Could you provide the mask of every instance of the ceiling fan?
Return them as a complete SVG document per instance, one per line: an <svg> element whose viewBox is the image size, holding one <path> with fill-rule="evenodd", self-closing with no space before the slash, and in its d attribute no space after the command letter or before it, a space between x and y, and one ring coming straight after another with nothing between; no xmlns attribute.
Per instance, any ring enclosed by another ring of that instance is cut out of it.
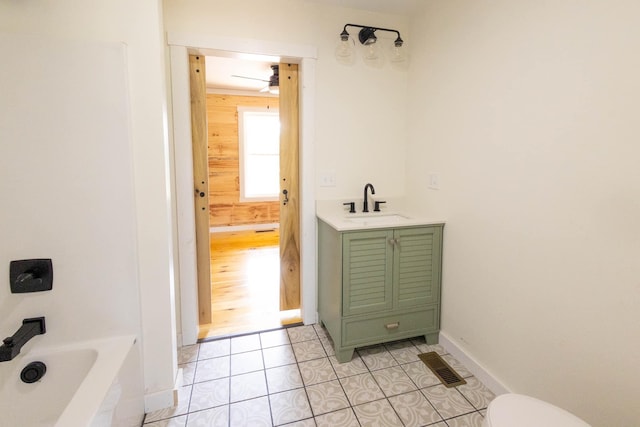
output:
<svg viewBox="0 0 640 427"><path fill-rule="evenodd" d="M279 94L279 65L275 65L271 65L272 73L268 80L264 79L245 76L235 75L231 75L234 77L255 80L262 81L268 84L259 91L261 92L268 92L272 94Z"/></svg>

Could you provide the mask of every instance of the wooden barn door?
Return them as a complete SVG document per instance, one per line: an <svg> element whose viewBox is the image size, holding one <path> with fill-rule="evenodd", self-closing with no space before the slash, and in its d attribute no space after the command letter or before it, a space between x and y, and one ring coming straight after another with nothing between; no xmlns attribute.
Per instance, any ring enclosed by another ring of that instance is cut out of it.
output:
<svg viewBox="0 0 640 427"><path fill-rule="evenodd" d="M206 99L205 58L201 55L189 55L191 114L194 187L196 238L199 325L211 323L211 288L210 265L208 175L208 155L207 132Z"/></svg>
<svg viewBox="0 0 640 427"><path fill-rule="evenodd" d="M281 63L279 67L280 105L279 109L281 129L280 140L280 270L280 310L300 309L300 222L299 175L299 105L298 82L298 65Z"/></svg>

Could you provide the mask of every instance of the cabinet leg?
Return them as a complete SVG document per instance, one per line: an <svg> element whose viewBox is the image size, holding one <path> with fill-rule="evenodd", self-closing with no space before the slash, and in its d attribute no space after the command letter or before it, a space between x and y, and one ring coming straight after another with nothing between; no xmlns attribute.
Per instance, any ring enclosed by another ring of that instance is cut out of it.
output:
<svg viewBox="0 0 640 427"><path fill-rule="evenodd" d="M341 363L350 362L353 356L354 348L340 349L336 348L336 352L335 350L337 360Z"/></svg>
<svg viewBox="0 0 640 427"><path fill-rule="evenodd" d="M429 334L425 334L425 337L426 343L430 345L437 344L439 340L439 333L437 332Z"/></svg>

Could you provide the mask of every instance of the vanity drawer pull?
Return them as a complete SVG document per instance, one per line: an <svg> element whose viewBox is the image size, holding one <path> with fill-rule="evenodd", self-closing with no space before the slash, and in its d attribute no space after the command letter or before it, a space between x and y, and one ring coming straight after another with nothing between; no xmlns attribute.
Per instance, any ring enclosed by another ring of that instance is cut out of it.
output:
<svg viewBox="0 0 640 427"><path fill-rule="evenodd" d="M396 323L390 323L385 325L385 328L389 330L395 329L399 328L400 323L398 322L394 322Z"/></svg>

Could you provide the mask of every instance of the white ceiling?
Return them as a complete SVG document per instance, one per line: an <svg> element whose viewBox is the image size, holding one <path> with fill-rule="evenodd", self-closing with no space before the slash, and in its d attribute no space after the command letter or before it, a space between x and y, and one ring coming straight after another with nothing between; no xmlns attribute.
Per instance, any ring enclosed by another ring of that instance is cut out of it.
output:
<svg viewBox="0 0 640 427"><path fill-rule="evenodd" d="M253 91L258 92L268 84L268 79L272 75L272 71L270 67L273 63L256 60L250 60L233 58L206 56L205 61L206 77L207 87L211 89L237 90L244 91ZM251 77L251 79L236 77L235 76ZM267 81L254 80L252 79L261 79Z"/></svg>
<svg viewBox="0 0 640 427"><path fill-rule="evenodd" d="M274 63L255 58L247 59L208 56L205 63L207 87L211 89L219 89L237 91L253 91L258 92L268 84L262 81L241 78L232 76L242 76L268 80L272 73L270 66ZM305 0L311 2L329 4L350 8L367 10L375 12L404 15L409 15L415 12L420 2L425 0Z"/></svg>

